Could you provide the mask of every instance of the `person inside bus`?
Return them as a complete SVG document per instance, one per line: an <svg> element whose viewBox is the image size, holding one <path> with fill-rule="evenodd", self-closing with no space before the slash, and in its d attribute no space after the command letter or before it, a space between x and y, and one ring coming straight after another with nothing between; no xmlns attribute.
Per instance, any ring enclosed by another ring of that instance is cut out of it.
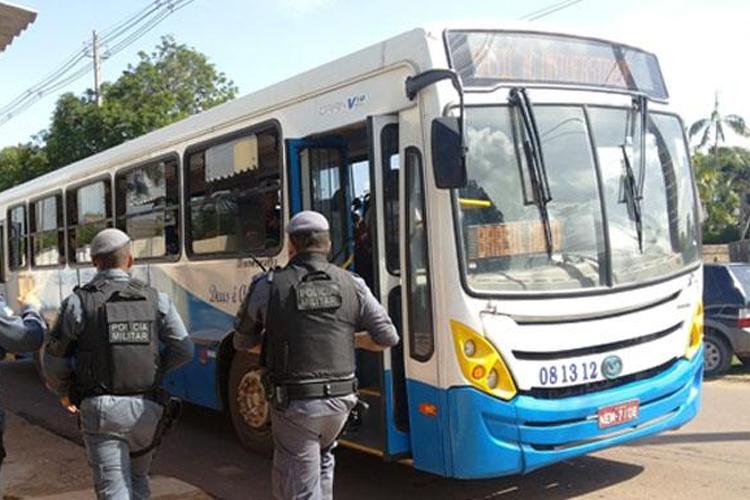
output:
<svg viewBox="0 0 750 500"><path fill-rule="evenodd" d="M362 277L370 289L374 291L374 273L373 250L373 242L371 234L372 227L371 224L372 220L371 199L369 192L360 198L356 198L352 205L353 209L354 235L354 269L357 274Z"/></svg>
<svg viewBox="0 0 750 500"><path fill-rule="evenodd" d="M131 277L129 272L134 262L130 237L120 230L111 228L100 231L91 241L90 252L98 272L88 284L77 288L62 304L58 319L44 347L43 370L47 384L60 398L61 405L72 413L80 412L80 426L94 478L94 488L98 498L121 500L150 498L148 476L154 448L162 437L157 432L172 415L164 409L166 400L159 388L163 375L189 362L192 358L194 348L182 321L168 296Z"/></svg>
<svg viewBox="0 0 750 500"><path fill-rule="evenodd" d="M23 309L20 316L14 314L5 301L4 297L0 293L0 360L4 359L7 352L21 353L36 351L41 347L47 328L45 323L38 311L40 305L35 293L31 291L19 299ZM0 405L0 469L6 455L3 443L4 419L4 413Z"/></svg>
<svg viewBox="0 0 750 500"><path fill-rule="evenodd" d="M379 351L398 343L398 335L387 313L372 294L362 279L329 262L327 258L331 248L329 221L319 212L303 211L291 218L286 230L289 236L289 263L285 268L256 275L236 316L233 343L237 351L249 351L262 342L261 358L268 390L271 394L271 426L274 443L272 478L273 495L278 500L298 499L331 500L333 496L334 459L332 451L351 411L357 403L357 381L355 375L355 347ZM369 335L354 335L359 331L366 331Z"/></svg>

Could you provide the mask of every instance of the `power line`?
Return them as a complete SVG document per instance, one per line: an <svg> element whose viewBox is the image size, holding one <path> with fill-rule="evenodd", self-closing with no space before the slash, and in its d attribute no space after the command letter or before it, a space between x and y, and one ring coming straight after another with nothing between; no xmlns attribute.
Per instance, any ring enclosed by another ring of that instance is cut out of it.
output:
<svg viewBox="0 0 750 500"><path fill-rule="evenodd" d="M112 57L142 37L160 23L167 17L182 9L195 1L196 0L181 0L175 3L170 10L162 12L136 31L113 47L108 49L104 56L105 59Z"/></svg>
<svg viewBox="0 0 750 500"><path fill-rule="evenodd" d="M40 81L0 108L0 126L21 113L48 94L55 92L76 81L92 71L92 67L87 59L94 48L92 42L85 42L82 48L75 52ZM145 7L106 29L101 36L100 41L110 47L101 59L110 58L134 43L171 15L195 1L196 0L154 0Z"/></svg>
<svg viewBox="0 0 750 500"><path fill-rule="evenodd" d="M117 36L122 30L125 30L134 23L139 22L142 18L160 7L162 3L162 0L156 0L154 1L125 19L106 29L101 32L102 39L106 39Z"/></svg>
<svg viewBox="0 0 750 500"><path fill-rule="evenodd" d="M519 20L534 21L542 18L572 6L576 4L581 2L583 0L564 0L527 14L519 18Z"/></svg>

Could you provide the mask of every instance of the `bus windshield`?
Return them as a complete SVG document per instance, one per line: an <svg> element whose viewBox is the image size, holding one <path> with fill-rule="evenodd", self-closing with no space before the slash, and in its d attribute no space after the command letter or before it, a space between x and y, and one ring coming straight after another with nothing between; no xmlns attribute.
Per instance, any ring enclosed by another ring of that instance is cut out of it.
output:
<svg viewBox="0 0 750 500"><path fill-rule="evenodd" d="M468 185L457 192L458 220L462 243L463 265L468 287L478 293L533 291L573 291L638 283L676 273L699 260L697 208L681 121L672 115L652 113L648 116L645 148L641 148L640 124L631 109L568 105L535 105L533 111L545 167L547 221L541 220L533 169L527 163L528 138L519 111L511 106L469 106L466 115ZM633 171L645 166L636 204L633 198ZM544 230L551 232L551 250ZM641 163L640 152L645 150L645 162Z"/></svg>

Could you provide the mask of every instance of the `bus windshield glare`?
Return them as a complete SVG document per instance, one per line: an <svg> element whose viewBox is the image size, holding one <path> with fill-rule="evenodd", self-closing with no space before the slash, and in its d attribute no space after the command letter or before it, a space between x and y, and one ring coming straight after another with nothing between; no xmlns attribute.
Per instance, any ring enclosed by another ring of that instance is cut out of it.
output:
<svg viewBox="0 0 750 500"><path fill-rule="evenodd" d="M510 106L468 107L466 113L468 185L457 192L458 220L462 243L463 264L468 288L477 293L537 291L572 291L624 285L648 281L679 272L699 260L699 234L696 202L681 122L673 115L651 113L647 120L644 172L636 217L629 183L633 177L627 166L637 169L640 162L640 124L630 109L567 105L535 105L534 112L541 149L545 158L547 183L546 223L541 217L524 148L526 132L517 108ZM545 224L551 233L552 252L545 236Z"/></svg>

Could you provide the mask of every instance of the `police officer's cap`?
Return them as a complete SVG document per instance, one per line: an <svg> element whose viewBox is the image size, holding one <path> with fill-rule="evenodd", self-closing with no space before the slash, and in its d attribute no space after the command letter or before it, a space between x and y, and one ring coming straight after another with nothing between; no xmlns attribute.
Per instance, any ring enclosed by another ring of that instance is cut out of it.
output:
<svg viewBox="0 0 750 500"><path fill-rule="evenodd" d="M324 215L315 211L302 211L292 217L285 231L290 234L318 232L328 232L330 229L328 221Z"/></svg>
<svg viewBox="0 0 750 500"><path fill-rule="evenodd" d="M98 232L91 242L90 249L90 254L92 257L96 256L109 254L118 250L130 243L130 237L121 230L113 228L108 228Z"/></svg>

